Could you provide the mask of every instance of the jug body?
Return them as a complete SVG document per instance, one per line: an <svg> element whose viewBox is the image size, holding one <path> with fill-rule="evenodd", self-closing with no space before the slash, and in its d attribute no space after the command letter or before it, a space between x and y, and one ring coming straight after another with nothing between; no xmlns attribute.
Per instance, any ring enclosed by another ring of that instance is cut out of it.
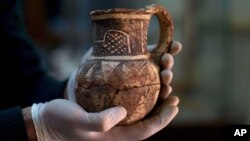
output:
<svg viewBox="0 0 250 141"><path fill-rule="evenodd" d="M87 112L98 112L114 106L123 106L127 111L127 116L119 125L131 124L141 119L150 112L156 103L159 93L161 85L160 84L159 71L158 67L151 58L150 54L147 50L147 32L151 15L150 13L140 10L116 9L109 10L99 10L91 13L93 22L94 38L91 55L82 65L76 75L76 100Z"/></svg>

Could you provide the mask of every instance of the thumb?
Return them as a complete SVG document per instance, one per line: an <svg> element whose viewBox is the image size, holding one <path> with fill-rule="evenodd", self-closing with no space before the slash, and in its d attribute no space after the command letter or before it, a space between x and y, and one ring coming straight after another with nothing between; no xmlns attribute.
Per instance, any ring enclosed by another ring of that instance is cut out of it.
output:
<svg viewBox="0 0 250 141"><path fill-rule="evenodd" d="M117 124L126 117L127 113L126 109L120 106L118 107L114 107L110 108L98 113L89 113L87 119L88 117L88 122L89 120L87 127L89 127L89 130L94 131L101 132L105 132L109 130Z"/></svg>
<svg viewBox="0 0 250 141"><path fill-rule="evenodd" d="M88 58L91 56L92 48L91 46L90 48L81 58L79 66L80 65L81 66L87 59Z"/></svg>
<svg viewBox="0 0 250 141"><path fill-rule="evenodd" d="M65 94L64 98L74 102L76 102L75 91L75 79L77 72L77 70L75 70L71 75L67 83L66 88Z"/></svg>

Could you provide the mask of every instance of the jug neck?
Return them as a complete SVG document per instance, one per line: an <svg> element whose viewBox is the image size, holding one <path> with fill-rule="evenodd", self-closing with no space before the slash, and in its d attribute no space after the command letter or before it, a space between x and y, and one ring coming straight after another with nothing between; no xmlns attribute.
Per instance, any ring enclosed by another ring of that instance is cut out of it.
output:
<svg viewBox="0 0 250 141"><path fill-rule="evenodd" d="M149 20L151 15L146 13L124 12L120 12L116 13L104 13L92 14L93 26L94 34L93 49L92 56L127 56L144 55L148 54L147 49L147 33L149 25Z"/></svg>

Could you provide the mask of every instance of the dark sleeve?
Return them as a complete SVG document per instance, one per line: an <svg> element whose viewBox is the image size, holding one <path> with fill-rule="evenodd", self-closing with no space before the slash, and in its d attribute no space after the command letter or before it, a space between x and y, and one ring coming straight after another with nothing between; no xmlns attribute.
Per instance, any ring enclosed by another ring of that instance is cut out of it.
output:
<svg viewBox="0 0 250 141"><path fill-rule="evenodd" d="M26 133L25 126L23 120L21 109L20 107L14 107L16 108L7 109L9 110L0 111L0 135L1 141L28 141L27 135Z"/></svg>
<svg viewBox="0 0 250 141"><path fill-rule="evenodd" d="M1 75L1 79L2 83L0 97L0 110L10 107L19 106L24 107L31 106L32 103L45 102L54 99L63 97L63 92L65 85L66 81L62 82L55 79L48 75L42 64L41 60L38 53L29 37L26 32L24 26L24 22L22 10L22 5L21 0L1 0L1 16L3 31L2 29L3 39L2 37L3 44L0 48L4 49L1 56L1 66L3 66L3 72Z"/></svg>
<svg viewBox="0 0 250 141"><path fill-rule="evenodd" d="M1 43L0 47L1 51L1 72L0 107L0 140L7 141L28 141L22 113L21 107L27 107L32 105L32 103L45 102L54 99L58 98L62 98L65 85L67 81L61 82L49 76L44 68L40 59L38 53L34 47L34 45L29 38L24 28L24 24L22 12L22 7L21 0L1 0L0 2L1 22L0 20L1 28ZM10 108L15 107L17 108Z"/></svg>

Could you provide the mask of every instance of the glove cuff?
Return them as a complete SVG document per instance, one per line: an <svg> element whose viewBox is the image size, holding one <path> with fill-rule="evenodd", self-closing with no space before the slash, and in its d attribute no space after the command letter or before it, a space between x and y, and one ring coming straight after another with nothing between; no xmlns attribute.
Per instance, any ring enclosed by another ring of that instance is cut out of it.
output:
<svg viewBox="0 0 250 141"><path fill-rule="evenodd" d="M38 141L51 141L47 132L46 129L43 116L42 115L42 110L45 105L46 104L40 103L38 104L33 104L32 107L31 111L32 117L33 122L37 138Z"/></svg>

